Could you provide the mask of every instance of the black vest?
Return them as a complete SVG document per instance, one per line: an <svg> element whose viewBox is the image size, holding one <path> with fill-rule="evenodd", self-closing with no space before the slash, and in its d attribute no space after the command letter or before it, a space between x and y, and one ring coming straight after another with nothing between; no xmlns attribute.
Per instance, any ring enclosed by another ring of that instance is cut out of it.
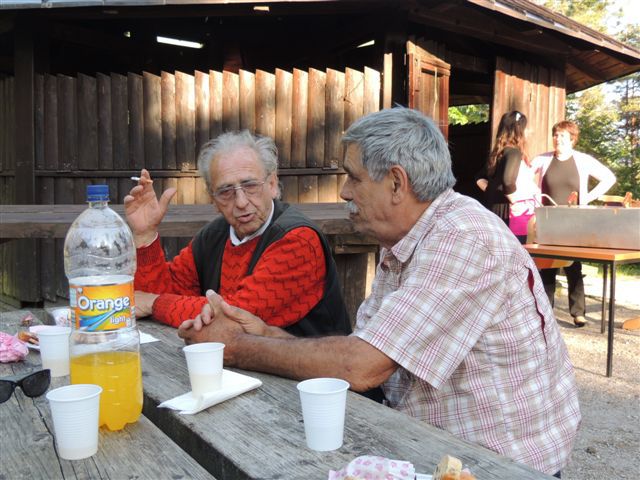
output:
<svg viewBox="0 0 640 480"><path fill-rule="evenodd" d="M323 248L326 264L326 277L323 297L304 318L284 329L292 334L306 337L335 334L347 335L351 333L351 326L340 290L336 267L329 245L325 237L311 221L295 208L275 199L272 222L260 238L249 264L246 275L251 275L263 252L273 243L279 240L289 231L304 226L312 229L317 233ZM224 250L229 234L230 227L222 215L201 229L194 238L192 244L194 259L198 273L200 287L202 296L209 288L219 292L222 263Z"/></svg>

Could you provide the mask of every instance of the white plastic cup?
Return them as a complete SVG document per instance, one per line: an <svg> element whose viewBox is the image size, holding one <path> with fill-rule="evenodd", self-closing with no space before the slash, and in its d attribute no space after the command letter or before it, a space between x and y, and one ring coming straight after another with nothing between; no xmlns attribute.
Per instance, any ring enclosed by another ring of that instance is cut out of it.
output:
<svg viewBox="0 0 640 480"><path fill-rule="evenodd" d="M101 386L90 384L76 384L61 387L48 392L46 396L49 402L52 416L58 454L61 458L69 460L80 460L94 455L98 451L99 401L102 390Z"/></svg>
<svg viewBox="0 0 640 480"><path fill-rule="evenodd" d="M343 438L347 391L350 387L349 383L341 379L331 378L317 378L303 381L296 385L299 391L304 423L306 442L310 449L318 451L328 451L335 450L341 447L343 443Z"/></svg>
<svg viewBox="0 0 640 480"><path fill-rule="evenodd" d="M223 357L224 344L215 342L193 344L183 347L187 362L192 394L197 396L220 389L222 385Z"/></svg>
<svg viewBox="0 0 640 480"><path fill-rule="evenodd" d="M39 330L37 332L39 343L42 365L44 369L50 369L52 377L58 377L70 375L69 343L69 338L71 331L71 327L51 326Z"/></svg>

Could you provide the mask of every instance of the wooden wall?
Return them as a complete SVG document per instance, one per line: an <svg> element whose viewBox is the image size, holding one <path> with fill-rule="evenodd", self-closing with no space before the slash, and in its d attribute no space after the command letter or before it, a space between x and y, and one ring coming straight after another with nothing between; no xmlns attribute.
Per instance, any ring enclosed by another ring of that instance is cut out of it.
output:
<svg viewBox="0 0 640 480"><path fill-rule="evenodd" d="M119 202L132 185L128 177L143 168L149 169L163 187L176 185L179 191L178 203L205 203L209 201L202 181L198 178L196 160L200 145L224 131L242 129L273 137L279 148L279 169L285 200L298 203L338 200L342 158L340 140L343 130L354 120L365 114L380 109L380 73L370 69L361 72L349 69L344 72L311 70L289 72L277 69L274 74L259 70L255 72L197 72L193 75L182 73L110 75L99 74L95 77L80 74L76 77L44 75L36 78L35 93L37 108L36 173L41 186L55 179L65 179L63 203L83 200L84 184L103 178L112 183L113 201Z"/></svg>
<svg viewBox="0 0 640 480"><path fill-rule="evenodd" d="M0 75L0 202L7 204L14 203L15 193L15 184L12 176L15 169L15 122L14 79L10 76ZM17 297L19 293L19 288L16 281L17 274L16 269L17 264L15 260L18 252L16 241L0 245L0 293L4 293L10 297ZM2 228L2 221L0 217L0 228Z"/></svg>
<svg viewBox="0 0 640 480"><path fill-rule="evenodd" d="M36 204L76 204L85 202L86 184L105 183L110 186L111 201L119 204L134 184L129 177L146 168L150 170L158 193L171 186L179 189L174 201L182 204L209 203L210 199L197 172L197 152L203 143L225 131L243 129L273 137L279 149L279 170L283 200L293 203L336 202L345 176L342 167L341 134L352 122L363 115L380 109L381 77L379 72L367 68L363 70L277 70L273 73L262 71L172 73L164 72L159 76L146 73L79 75L37 75L35 79L35 158ZM1 247L7 260L3 269L2 295L29 303L66 297L68 288L62 265L62 240L41 240L39 248L40 256L28 270L40 280L35 284L21 283L11 271L16 260L9 244ZM4 129L0 154L3 202L14 203L15 181L12 152L13 132ZM162 239L166 254L170 259L189 239ZM13 125L13 100L1 103L3 124ZM11 77L0 80L2 98L13 99Z"/></svg>
<svg viewBox="0 0 640 480"><path fill-rule="evenodd" d="M495 141L495 136L500 119L504 113L514 110L520 111L527 116L529 131L527 137L529 158L552 149L552 142L551 129L554 124L564 119L565 113L565 76L563 71L522 62L508 60L497 56L495 74L491 124L492 142Z"/></svg>

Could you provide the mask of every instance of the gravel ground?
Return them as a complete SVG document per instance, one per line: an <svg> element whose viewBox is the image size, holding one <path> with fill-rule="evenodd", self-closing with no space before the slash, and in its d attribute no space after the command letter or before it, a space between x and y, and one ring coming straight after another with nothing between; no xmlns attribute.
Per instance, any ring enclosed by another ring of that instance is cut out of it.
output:
<svg viewBox="0 0 640 480"><path fill-rule="evenodd" d="M623 284L627 289L627 299L617 296L614 340L613 375L610 379L605 376L606 364L607 334L600 334L600 299L587 295L587 318L590 322L585 328L575 328L569 315L565 289L557 289L555 312L573 363L579 388L582 417L582 423L569 465L562 471L562 479L570 480L637 479L640 472L640 374L640 330L627 331L621 328L623 320L640 316L640 308L638 304L640 278L618 276L617 285L622 293Z"/></svg>

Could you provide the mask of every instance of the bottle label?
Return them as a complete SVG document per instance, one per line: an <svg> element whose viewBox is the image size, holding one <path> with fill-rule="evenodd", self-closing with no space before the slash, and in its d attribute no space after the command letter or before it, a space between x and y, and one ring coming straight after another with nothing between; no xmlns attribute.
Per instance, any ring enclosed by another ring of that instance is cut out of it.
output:
<svg viewBox="0 0 640 480"><path fill-rule="evenodd" d="M128 281L121 283L104 285L90 284L77 284L70 280L70 306L72 317L72 321L76 329L88 331L106 331L129 327L135 325L134 306L134 286L132 277L125 277Z"/></svg>

